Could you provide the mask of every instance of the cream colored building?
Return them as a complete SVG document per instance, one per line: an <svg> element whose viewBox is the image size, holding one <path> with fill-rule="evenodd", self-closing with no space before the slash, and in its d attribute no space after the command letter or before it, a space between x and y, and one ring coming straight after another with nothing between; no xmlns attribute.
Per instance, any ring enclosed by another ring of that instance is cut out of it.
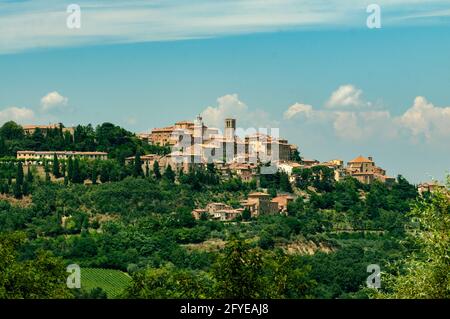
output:
<svg viewBox="0 0 450 319"><path fill-rule="evenodd" d="M27 163L46 160L53 160L55 153L58 159L67 159L70 157L78 157L83 159L94 160L98 159L101 160L106 160L108 157L108 153L104 152L89 152L67 151L17 151L17 159L23 160Z"/></svg>

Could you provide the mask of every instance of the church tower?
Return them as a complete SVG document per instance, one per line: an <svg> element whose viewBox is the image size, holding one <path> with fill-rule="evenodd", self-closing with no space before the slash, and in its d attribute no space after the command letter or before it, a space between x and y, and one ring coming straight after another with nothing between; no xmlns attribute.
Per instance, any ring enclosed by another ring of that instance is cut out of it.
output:
<svg viewBox="0 0 450 319"><path fill-rule="evenodd" d="M227 141L234 141L235 139L236 123L236 119L231 118L227 118L226 120L225 118L225 134L224 134Z"/></svg>

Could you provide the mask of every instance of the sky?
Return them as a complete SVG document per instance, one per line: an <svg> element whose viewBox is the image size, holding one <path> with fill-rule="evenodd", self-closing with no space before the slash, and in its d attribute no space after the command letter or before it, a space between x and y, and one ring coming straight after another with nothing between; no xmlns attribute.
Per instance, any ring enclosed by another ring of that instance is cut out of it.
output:
<svg viewBox="0 0 450 319"><path fill-rule="evenodd" d="M347 161L359 155L370 156L393 177L400 173L413 183L435 179L442 180L450 168L450 1L417 1L413 0L369 1L241 0L103 1L0 0L0 125L10 119L22 124L60 122L66 125L113 122L135 132L148 132L151 128L170 125L179 120L192 120L200 113L207 125L222 128L225 117L236 117L238 128L279 128L281 136L298 145L302 156L323 161L337 158ZM67 5L77 3L81 10L81 28L67 28ZM371 2L380 6L381 28L367 28L366 20L373 13L365 11Z"/></svg>

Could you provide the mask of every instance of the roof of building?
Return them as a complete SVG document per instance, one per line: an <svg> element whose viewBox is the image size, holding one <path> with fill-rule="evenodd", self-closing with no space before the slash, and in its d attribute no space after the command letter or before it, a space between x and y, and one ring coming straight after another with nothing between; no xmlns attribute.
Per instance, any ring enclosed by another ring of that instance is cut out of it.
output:
<svg viewBox="0 0 450 319"><path fill-rule="evenodd" d="M55 128L59 128L60 124L58 124L54 123L56 124L40 125L23 125L23 128L26 129L34 129L38 128L42 129Z"/></svg>
<svg viewBox="0 0 450 319"><path fill-rule="evenodd" d="M269 194L261 192L253 192L251 193L247 196L252 197L257 197L262 196L266 197L264 196L269 196Z"/></svg>
<svg viewBox="0 0 450 319"><path fill-rule="evenodd" d="M284 162L283 162L278 165L280 166L284 165L289 166L293 168L298 168L302 167L302 165L296 162L288 161Z"/></svg>
<svg viewBox="0 0 450 319"><path fill-rule="evenodd" d="M160 157L159 155L155 154L145 154L147 155L142 155L140 156L141 160L152 159L154 159L156 157ZM131 157L127 157L126 160L134 160L135 156L129 156Z"/></svg>
<svg viewBox="0 0 450 319"><path fill-rule="evenodd" d="M293 200L293 197L288 195L282 195L275 197L270 201L275 202L279 204L283 204L287 203L288 200Z"/></svg>
<svg viewBox="0 0 450 319"><path fill-rule="evenodd" d="M351 163L372 163L373 161L367 158L362 156L359 156L354 159L348 162Z"/></svg>
<svg viewBox="0 0 450 319"><path fill-rule="evenodd" d="M157 132L171 132L176 128L173 126L168 126L170 127L156 128L152 129L152 133Z"/></svg>
<svg viewBox="0 0 450 319"><path fill-rule="evenodd" d="M304 158L303 157L302 162L320 162L318 160L314 159L308 159Z"/></svg>

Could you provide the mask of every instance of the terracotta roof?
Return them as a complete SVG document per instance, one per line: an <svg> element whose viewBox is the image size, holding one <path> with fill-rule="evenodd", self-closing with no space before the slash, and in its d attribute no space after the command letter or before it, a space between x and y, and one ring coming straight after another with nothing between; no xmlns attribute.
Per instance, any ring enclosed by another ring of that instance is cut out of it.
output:
<svg viewBox="0 0 450 319"><path fill-rule="evenodd" d="M26 129L34 129L38 128L42 129L55 128L59 128L59 124L51 124L47 125L23 125L23 128Z"/></svg>
<svg viewBox="0 0 450 319"><path fill-rule="evenodd" d="M269 196L269 194L261 192L253 192L248 195L249 197L252 196Z"/></svg>
<svg viewBox="0 0 450 319"><path fill-rule="evenodd" d="M168 127L160 128L156 128L152 129L152 133L159 132L170 132L174 130L175 128L174 126L170 126Z"/></svg>
<svg viewBox="0 0 450 319"><path fill-rule="evenodd" d="M280 204L278 205L283 205L287 203L289 200L293 200L293 197L286 195L281 195L283 196L278 196L272 199L271 201Z"/></svg>
<svg viewBox="0 0 450 319"><path fill-rule="evenodd" d="M370 162L369 163L373 162L373 161L369 159L362 156L358 156L358 157L348 162L351 163L366 163Z"/></svg>

